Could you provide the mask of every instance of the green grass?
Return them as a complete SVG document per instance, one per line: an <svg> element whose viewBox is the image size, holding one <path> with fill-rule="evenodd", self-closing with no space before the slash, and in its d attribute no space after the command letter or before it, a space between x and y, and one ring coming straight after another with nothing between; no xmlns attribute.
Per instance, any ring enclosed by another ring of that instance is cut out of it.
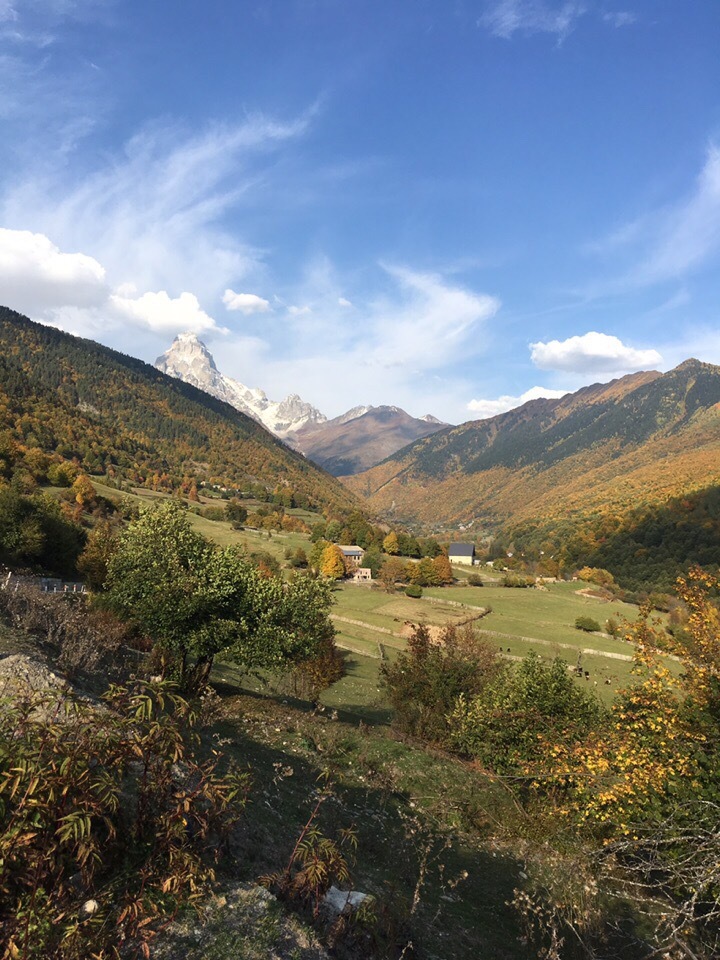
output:
<svg viewBox="0 0 720 960"><path fill-rule="evenodd" d="M257 531L251 529L235 530L229 522L210 520L193 513L191 509L189 515L193 528L208 539L214 541L221 547L236 546L242 547L249 553L264 551L283 562L285 550L289 548L295 551L299 546L309 553L312 545L307 535L296 533ZM130 492L120 491L92 478L93 485L100 495L117 503L123 500L128 500L139 506L144 506L170 497L166 494L137 487ZM299 509L293 509L286 512L301 517L310 523L319 520L318 515ZM66 488L48 487L46 491L56 496L66 492ZM201 505L222 506L223 502L212 497ZM185 501L191 508L197 506ZM254 502L244 501L252 507Z"/></svg>
<svg viewBox="0 0 720 960"><path fill-rule="evenodd" d="M464 620L477 614L479 608L491 606L492 611L476 623L476 629L485 634L485 639L513 657L523 657L533 651L546 658L561 657L574 667L581 653L581 668L591 676L578 678L578 683L592 685L603 699L609 701L617 690L631 682L632 662L621 658L631 658L634 650L625 641L601 634L578 631L574 625L577 617L590 614L602 624L610 617L634 621L638 615L638 607L617 601L606 602L586 597L577 592L589 586L580 582L547 584L545 590L508 588L489 583L482 588L459 586L426 589L422 600L410 600L400 593L388 594L380 590L346 585L337 588L334 613L362 624L350 624L336 621L340 643L371 660L365 672L377 668L376 645L379 640L388 648L402 648L405 643L403 639L374 632L371 627L381 627L399 633L407 620L440 626ZM425 596L440 601L451 600L466 606L427 602Z"/></svg>
<svg viewBox="0 0 720 960"><path fill-rule="evenodd" d="M321 808L319 827L325 835L335 836L340 828L354 826L358 840L357 859L352 871L352 888L373 894L395 911L407 910L418 883L424 849L431 853L424 882L419 885L419 902L408 933L427 960L475 960L479 955L505 960L528 960L534 953L520 942L517 918L508 904L522 879L523 862L512 855L509 840L520 816L506 790L459 760L396 741L383 727L364 728L323 715L316 716L290 703L271 703L260 698L240 697L226 700L226 718L217 728L218 737L229 741L223 749L253 771L254 782L245 830L235 855L249 877L282 868L313 805L321 772L326 770L334 786L334 798Z"/></svg>

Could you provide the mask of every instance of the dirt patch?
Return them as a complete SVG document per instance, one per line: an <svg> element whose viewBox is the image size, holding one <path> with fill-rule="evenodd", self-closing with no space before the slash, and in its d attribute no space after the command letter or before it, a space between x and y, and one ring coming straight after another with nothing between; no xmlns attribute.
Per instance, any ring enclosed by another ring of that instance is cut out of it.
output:
<svg viewBox="0 0 720 960"><path fill-rule="evenodd" d="M24 654L14 654L0 659L0 693L5 696L14 695L21 695L33 692L60 692L67 686L67 682L52 671L44 664Z"/></svg>
<svg viewBox="0 0 720 960"><path fill-rule="evenodd" d="M424 624L427 630L431 641L435 643L439 643L446 627ZM400 633L404 638L409 639L421 624L406 621L401 628Z"/></svg>
<svg viewBox="0 0 720 960"><path fill-rule="evenodd" d="M602 602L610 602L610 598L605 594L597 589L589 588L584 588L575 591L576 594L584 597Z"/></svg>

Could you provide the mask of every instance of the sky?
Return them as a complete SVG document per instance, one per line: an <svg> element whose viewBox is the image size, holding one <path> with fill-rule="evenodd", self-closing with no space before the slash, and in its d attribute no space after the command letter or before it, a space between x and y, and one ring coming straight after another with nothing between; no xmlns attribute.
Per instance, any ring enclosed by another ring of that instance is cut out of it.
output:
<svg viewBox="0 0 720 960"><path fill-rule="evenodd" d="M0 304L153 363L180 332L193 331L208 345L221 371L278 399L295 392L331 417L359 404L392 404L454 423L490 416L537 396L553 396L642 369L668 370L689 357L720 364L720 0L281 0L0 0Z"/></svg>

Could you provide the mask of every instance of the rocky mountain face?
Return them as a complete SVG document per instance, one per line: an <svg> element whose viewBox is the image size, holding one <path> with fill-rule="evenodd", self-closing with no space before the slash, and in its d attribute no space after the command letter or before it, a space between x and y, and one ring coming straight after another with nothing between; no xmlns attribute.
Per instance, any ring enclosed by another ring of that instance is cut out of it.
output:
<svg viewBox="0 0 720 960"><path fill-rule="evenodd" d="M349 476L370 468L419 438L426 437L446 427L444 423L429 415L422 418L414 418L396 406L357 407L338 417L321 424L307 424L295 432L290 443L309 458L335 476Z"/></svg>
<svg viewBox="0 0 720 960"><path fill-rule="evenodd" d="M164 373L184 381L229 404L260 423L275 435L335 476L350 475L372 467L416 439L427 436L448 425L428 414L421 418L413 418L400 408L392 406L357 406L331 420L295 393L278 402L270 400L261 389L248 387L219 371L207 347L192 332L178 335L169 349L156 361L155 366Z"/></svg>
<svg viewBox="0 0 720 960"><path fill-rule="evenodd" d="M357 493L369 499L372 509L408 522L442 525L476 523L479 528L495 528L522 521L541 527L553 518L589 516L598 512L619 516L643 503L662 503L670 497L718 483L720 456L720 367L690 359L665 375L655 371L633 374L605 384L595 384L558 399L538 399L498 416L446 429L417 442L397 456L345 482Z"/></svg>
<svg viewBox="0 0 720 960"><path fill-rule="evenodd" d="M260 388L249 388L238 381L221 373L206 346L192 332L177 335L170 348L155 361L156 368L169 375L190 383L207 393L229 404L257 421L278 437L284 438L306 425L324 423L327 419L321 412L295 394L291 394L281 401L271 401Z"/></svg>

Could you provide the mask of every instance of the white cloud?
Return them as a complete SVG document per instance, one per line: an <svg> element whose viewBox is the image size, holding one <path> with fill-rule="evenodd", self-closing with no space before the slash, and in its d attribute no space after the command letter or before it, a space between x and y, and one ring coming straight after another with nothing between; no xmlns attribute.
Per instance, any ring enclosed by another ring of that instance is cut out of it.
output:
<svg viewBox="0 0 720 960"><path fill-rule="evenodd" d="M662 362L662 356L654 349L640 350L627 346L618 337L596 332L589 332L581 336L573 336L563 341L553 340L546 343L538 342L530 344L532 362L540 369L549 370L558 370L571 373L584 374L628 372L644 368L653 367Z"/></svg>
<svg viewBox="0 0 720 960"><path fill-rule="evenodd" d="M31 227L55 238L65 248L83 248L107 266L112 287L131 281L141 290L192 290L204 303L216 298L234 281L262 271L262 254L226 230L220 223L251 198L255 205L268 193L269 167L266 154L286 142L302 135L309 125L309 115L284 123L256 115L237 125L214 124L195 136L171 124L155 124L127 141L121 154L106 165L74 182L66 182L73 166L62 166L55 175L35 170L22 182L9 185L0 212L1 221L10 226Z"/></svg>
<svg viewBox="0 0 720 960"><path fill-rule="evenodd" d="M352 302L346 298L342 296L338 298L338 305L344 308L352 307Z"/></svg>
<svg viewBox="0 0 720 960"><path fill-rule="evenodd" d="M683 203L661 215L659 223L649 225L652 232L648 252L636 271L635 280L641 283L651 283L681 276L700 266L720 249L720 148L714 145L708 149L705 163L696 183L695 190Z"/></svg>
<svg viewBox="0 0 720 960"><path fill-rule="evenodd" d="M507 395L502 396L496 399L475 399L467 402L467 409L479 415L479 420L495 416L520 406L529 401L544 398L556 399L565 395L570 391L562 390L554 390L536 386L526 391L518 397L514 397Z"/></svg>
<svg viewBox="0 0 720 960"><path fill-rule="evenodd" d="M236 293L230 289L226 289L223 296L223 302L228 310L233 311L239 311L246 315L269 312L271 309L269 301L255 294L247 293Z"/></svg>
<svg viewBox="0 0 720 960"><path fill-rule="evenodd" d="M648 211L636 219L620 225L607 236L586 245L585 250L588 254L618 263L619 276L592 284L583 292L592 297L607 294L612 295L688 277L716 261L720 252L720 147L712 144L707 150L704 164L691 191L682 199L661 209Z"/></svg>
<svg viewBox="0 0 720 960"><path fill-rule="evenodd" d="M166 291L148 292L137 298L131 298L114 293L109 298L111 306L117 315L151 331L164 333L220 331L213 318L203 311L196 296L188 292L183 292L176 298L171 298Z"/></svg>
<svg viewBox="0 0 720 960"><path fill-rule="evenodd" d="M301 307L296 305L291 305L287 307L288 313L292 316L302 316L307 315L312 313L311 309L307 304Z"/></svg>
<svg viewBox="0 0 720 960"><path fill-rule="evenodd" d="M498 311L501 302L493 296L475 293L457 286L451 286L441 276L416 272L404 267L384 265L385 270L398 284L403 295L401 302L388 302L376 304L368 327L363 329L368 345L366 352L367 362L383 367L399 366L411 369L435 369L461 356L472 334Z"/></svg>
<svg viewBox="0 0 720 960"><path fill-rule="evenodd" d="M429 412L450 422L461 419L470 387L456 371L450 372L451 365L484 352L489 341L485 325L501 306L496 298L461 287L442 276L388 264L383 267L386 294L368 303L354 295L352 311L340 304L348 279L337 276L328 257L316 257L308 264L302 283L288 294L287 304L306 304L307 312L296 306L292 321L279 330L266 331L272 348L251 360L229 342L222 346L228 373L245 383L261 386L272 398L296 392L332 416L353 406L365 403L400 405L417 416ZM353 278L359 288L377 287L377 279L364 274Z"/></svg>
<svg viewBox="0 0 720 960"><path fill-rule="evenodd" d="M64 253L45 235L29 231L0 228L0 302L17 310L33 315L43 314L50 309L66 306L88 307L101 303L106 299L108 291L105 270L97 260L82 253Z"/></svg>
<svg viewBox="0 0 720 960"><path fill-rule="evenodd" d="M511 39L516 32L528 34L539 33L555 34L560 42L571 32L577 20L587 12L587 4L571 0L553 4L539 0L494 0L477 23L488 28L493 35L505 39Z"/></svg>

